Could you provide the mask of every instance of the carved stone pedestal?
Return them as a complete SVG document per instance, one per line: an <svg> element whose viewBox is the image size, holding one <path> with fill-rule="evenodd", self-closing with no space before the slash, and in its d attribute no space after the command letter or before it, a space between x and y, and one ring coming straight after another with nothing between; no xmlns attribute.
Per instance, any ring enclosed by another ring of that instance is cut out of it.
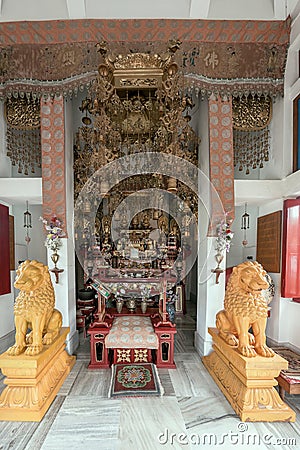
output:
<svg viewBox="0 0 300 450"><path fill-rule="evenodd" d="M203 363L227 399L242 421L249 421L253 422L260 421L270 422L281 421L295 421L295 412L283 402L279 395L274 387L278 384L275 379L279 374L282 369L287 369L288 365L287 361L278 355L271 358L258 356L251 358L244 357L238 352L236 348L228 345L219 337L217 328L209 328L209 332L213 339L213 346L214 350L210 355L203 357Z"/></svg>
<svg viewBox="0 0 300 450"><path fill-rule="evenodd" d="M65 341L69 332L69 328L62 328L59 336L53 344L44 347L42 352L35 356L27 356L23 354L16 356L10 356L5 353L0 355L0 366L3 373L8 377L3 381L7 386L2 393L0 400L0 420L5 421L41 421L51 404L75 362L75 357L68 355L65 349Z"/></svg>

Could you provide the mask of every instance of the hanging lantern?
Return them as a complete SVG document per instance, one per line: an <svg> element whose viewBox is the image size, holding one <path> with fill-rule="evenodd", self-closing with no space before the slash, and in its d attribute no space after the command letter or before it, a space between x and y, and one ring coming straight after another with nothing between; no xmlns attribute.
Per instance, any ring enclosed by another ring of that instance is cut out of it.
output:
<svg viewBox="0 0 300 450"><path fill-rule="evenodd" d="M247 246L248 242L246 234L246 230L249 229L250 221L250 217L248 213L247 212L247 203L245 203L245 211L243 215L242 214L241 229L244 230L244 238L242 242L242 244L245 248Z"/></svg>
<svg viewBox="0 0 300 450"><path fill-rule="evenodd" d="M31 214L28 209L28 201L26 201L26 208L27 208L25 212L24 213L24 227L28 228L32 228L32 225Z"/></svg>
<svg viewBox="0 0 300 450"><path fill-rule="evenodd" d="M247 203L245 203L245 211L243 215L242 216L241 229L244 230L249 229L249 222L250 224L249 220L250 216L249 215L247 212Z"/></svg>
<svg viewBox="0 0 300 450"><path fill-rule="evenodd" d="M25 240L28 245L30 241L31 241L31 239L29 235L29 228L32 228L32 218L31 214L28 209L28 201L26 201L26 210L24 213L24 226L26 229L26 233Z"/></svg>

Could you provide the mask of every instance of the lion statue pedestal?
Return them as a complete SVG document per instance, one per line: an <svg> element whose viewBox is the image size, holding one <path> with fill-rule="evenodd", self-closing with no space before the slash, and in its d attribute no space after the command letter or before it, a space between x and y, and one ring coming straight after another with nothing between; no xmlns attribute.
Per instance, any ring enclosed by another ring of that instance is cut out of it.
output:
<svg viewBox="0 0 300 450"><path fill-rule="evenodd" d="M268 305L265 293L269 286L268 276L259 263L255 262L246 262L234 268L227 285L224 303L224 310L217 313L216 320L217 328L208 328L213 341L213 352L202 359L205 366L233 408L243 421L295 421L295 412L284 403L274 387L278 384L275 378L279 376L281 370L287 369L288 365L287 361L272 351L266 344L265 330L267 318ZM253 334L248 332L251 326Z"/></svg>
<svg viewBox="0 0 300 450"><path fill-rule="evenodd" d="M0 397L0 420L19 421L40 421L43 417L51 404L75 362L75 357L68 355L65 349L65 342L70 328L61 328L62 317L60 312L54 309L55 300L53 288L48 268L41 263L27 260L18 267L15 287L21 289L14 306L16 332L15 337L15 344L0 356L0 367L3 373L7 377L4 382L7 386L3 391Z"/></svg>

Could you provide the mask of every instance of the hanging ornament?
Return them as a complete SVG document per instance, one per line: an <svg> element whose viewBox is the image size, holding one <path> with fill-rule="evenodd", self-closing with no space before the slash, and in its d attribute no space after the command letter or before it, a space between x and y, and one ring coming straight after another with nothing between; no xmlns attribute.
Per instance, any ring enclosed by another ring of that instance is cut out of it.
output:
<svg viewBox="0 0 300 450"><path fill-rule="evenodd" d="M29 228L32 228L32 218L31 214L28 209L28 201L26 201L26 210L24 213L24 227L26 228L26 232L25 241L27 245L30 243L31 239L29 235Z"/></svg>
<svg viewBox="0 0 300 450"><path fill-rule="evenodd" d="M241 225L241 229L244 230L244 240L243 238L242 244L244 247L247 246L248 242L246 234L246 230L249 229L250 223L250 217L248 213L247 212L247 203L245 203L245 211L243 215L242 216Z"/></svg>

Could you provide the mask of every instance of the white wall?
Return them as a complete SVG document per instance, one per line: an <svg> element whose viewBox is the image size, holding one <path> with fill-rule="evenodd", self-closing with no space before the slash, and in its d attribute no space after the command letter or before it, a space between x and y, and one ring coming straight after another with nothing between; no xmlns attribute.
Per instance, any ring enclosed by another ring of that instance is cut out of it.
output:
<svg viewBox="0 0 300 450"><path fill-rule="evenodd" d="M241 230L241 218L245 211L245 206L244 205L240 206L235 206L235 218L231 226L231 230L232 230L234 234L231 245L230 250L227 254L226 266L231 267L239 264L247 260L247 256L252 256L253 260L255 260L256 254L256 243L257 225L258 207L255 205L247 205L247 211L249 215L249 229L246 230L246 237L248 244L244 247L242 243L245 235L244 230Z"/></svg>
<svg viewBox="0 0 300 450"><path fill-rule="evenodd" d="M22 246L26 245L27 249L27 258L31 260L35 259L36 260L42 262L43 264L47 264L47 257L46 248L44 245L45 237L42 222L38 219L42 214L42 205L29 205L28 209L32 216L32 228L28 230L31 240L28 246L25 241L26 231L24 227L23 215L26 210L26 204L23 205L13 205L13 212L15 219L15 243ZM18 264L18 261L15 263Z"/></svg>
<svg viewBox="0 0 300 450"><path fill-rule="evenodd" d="M28 247L24 239L26 234L23 224L23 214L26 209L26 205L22 206L10 205L0 201L0 203L4 204L9 207L9 213L14 216L15 246L15 252L16 268L17 268L19 258L24 259L36 259L44 263L46 262L46 249L43 244L44 242L44 236L42 230L41 223L38 219L41 214L41 205L33 205L28 208L32 214L32 222L33 228L29 231L32 239ZM0 339L14 331L14 316L13 312L14 300L19 291L15 290L13 285L15 280L16 272L11 270L11 293L0 296Z"/></svg>

